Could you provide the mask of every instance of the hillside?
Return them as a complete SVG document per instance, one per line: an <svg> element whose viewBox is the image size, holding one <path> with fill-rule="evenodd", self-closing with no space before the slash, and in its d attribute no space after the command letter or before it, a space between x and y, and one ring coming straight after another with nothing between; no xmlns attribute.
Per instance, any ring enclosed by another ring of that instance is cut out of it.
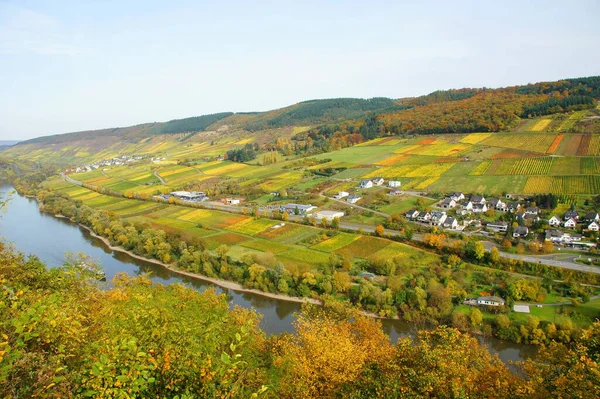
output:
<svg viewBox="0 0 600 399"><path fill-rule="evenodd" d="M328 152L379 137L430 134L520 131L527 120L546 115L552 120L559 120L575 111L591 110L587 118L576 124L552 127L558 132L599 133L600 127L595 110L600 91L600 77L588 77L494 89L481 88L438 91L419 97L394 100L386 98L359 99L345 98L306 101L279 109L266 112L238 113L226 112L156 123L150 123L127 127L78 132L42 137L22 142L3 151L3 156L69 165L76 165L123 155L154 155L180 159L222 155L231 150L241 149L250 142L258 153L275 149L281 150L285 155ZM202 142L210 147L210 151L196 152Z"/></svg>

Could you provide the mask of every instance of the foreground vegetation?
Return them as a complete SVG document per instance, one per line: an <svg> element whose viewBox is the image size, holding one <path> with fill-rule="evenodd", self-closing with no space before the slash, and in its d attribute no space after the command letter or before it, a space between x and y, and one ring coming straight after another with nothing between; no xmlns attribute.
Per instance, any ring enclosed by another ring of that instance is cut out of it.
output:
<svg viewBox="0 0 600 399"><path fill-rule="evenodd" d="M47 182L37 194L43 211L65 216L87 227L110 242L140 256L158 260L171 267L204 276L237 282L248 288L281 295L315 298L331 297L341 301L348 300L362 309L384 317L398 317L417 326L451 325L463 331L474 331L512 341L536 344L548 343L554 340L569 342L578 337L600 314L597 304L600 300L589 301L591 296L597 294L600 276L500 258L496 252L485 253L482 243L471 240L458 241L450 247L439 246L444 235L429 235L423 245L434 250L437 254L386 239L336 231L329 226L315 227L292 223L273 229L279 222L254 216L106 196L65 182L52 184L53 190L47 191ZM529 317L510 312L513 303L521 301L535 303L566 302L566 306L557 307L553 312L538 312L536 307ZM490 294L499 295L507 300L507 306L472 309L461 304L464 299ZM373 277L363 278L365 272L373 272Z"/></svg>
<svg viewBox="0 0 600 399"><path fill-rule="evenodd" d="M274 398L470 397L475 398L595 398L600 381L600 344L600 323L595 323L570 344L553 343L541 349L538 357L518 365L524 376L512 375L505 365L470 336L446 327L421 332L415 342L405 338L391 344L377 321L360 315L346 305L306 306L296 322L296 333L267 337L258 327L258 317L254 312L237 308L229 309L224 295L219 296L212 290L200 293L180 285L165 286L153 283L145 277L118 276L110 289L103 289L75 263L49 270L34 257L27 259L0 244L0 396L5 397L70 398L75 397L120 398L171 397L186 398L218 397L237 398L257 397Z"/></svg>

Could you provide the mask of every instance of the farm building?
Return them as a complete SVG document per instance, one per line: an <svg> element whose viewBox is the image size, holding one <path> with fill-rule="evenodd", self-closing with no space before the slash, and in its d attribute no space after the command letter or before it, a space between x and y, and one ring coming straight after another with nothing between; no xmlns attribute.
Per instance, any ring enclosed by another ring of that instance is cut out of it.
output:
<svg viewBox="0 0 600 399"><path fill-rule="evenodd" d="M357 195L351 195L347 197L346 201L349 203L354 204L359 201L359 200L363 198Z"/></svg>
<svg viewBox="0 0 600 399"><path fill-rule="evenodd" d="M283 212L287 212L290 214L294 214L303 215L315 209L316 209L316 207L310 204L306 205L305 204L301 204L289 203L290 204L285 204L280 206L280 211Z"/></svg>
<svg viewBox="0 0 600 399"><path fill-rule="evenodd" d="M186 201L204 201L208 199L205 193L203 192L196 192L180 191L170 192L170 196Z"/></svg>
<svg viewBox="0 0 600 399"><path fill-rule="evenodd" d="M497 306L501 306L505 304L505 302L502 298L495 296L484 296L477 298L477 305Z"/></svg>
<svg viewBox="0 0 600 399"><path fill-rule="evenodd" d="M314 217L318 220L326 219L328 221L333 221L333 219L338 218L342 218L345 214L344 212L340 211L325 210L321 210L313 214Z"/></svg>
<svg viewBox="0 0 600 399"><path fill-rule="evenodd" d="M505 232L508 230L508 226L507 222L489 222L486 227L490 230L497 232Z"/></svg>
<svg viewBox="0 0 600 399"><path fill-rule="evenodd" d="M225 201L226 204L231 205L239 205L241 201L240 199L226 198Z"/></svg>
<svg viewBox="0 0 600 399"><path fill-rule="evenodd" d="M396 188L401 186L401 182L399 181L394 180L390 180L388 183L388 187Z"/></svg>

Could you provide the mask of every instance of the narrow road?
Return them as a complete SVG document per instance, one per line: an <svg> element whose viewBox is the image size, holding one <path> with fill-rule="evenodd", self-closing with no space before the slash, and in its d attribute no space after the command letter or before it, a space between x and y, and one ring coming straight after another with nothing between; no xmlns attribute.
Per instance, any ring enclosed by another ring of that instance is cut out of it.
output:
<svg viewBox="0 0 600 399"><path fill-rule="evenodd" d="M167 185L167 182L159 175L157 171L154 171L154 176L158 178L163 185Z"/></svg>
<svg viewBox="0 0 600 399"><path fill-rule="evenodd" d="M73 179L64 173L61 173L61 177L67 182L80 186L81 186L84 184L80 181L78 181Z"/></svg>
<svg viewBox="0 0 600 399"><path fill-rule="evenodd" d="M516 302L513 304L518 305L536 306L545 307L553 307L566 305L570 305L571 303L572 302L568 302L548 303L550 304L542 303L534 303L520 302ZM600 295L590 296L590 301L600 298Z"/></svg>

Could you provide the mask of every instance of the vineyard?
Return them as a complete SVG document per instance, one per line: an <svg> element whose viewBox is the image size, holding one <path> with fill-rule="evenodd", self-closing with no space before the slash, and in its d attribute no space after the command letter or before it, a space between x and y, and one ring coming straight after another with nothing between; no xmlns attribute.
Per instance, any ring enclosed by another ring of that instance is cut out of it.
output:
<svg viewBox="0 0 600 399"><path fill-rule="evenodd" d="M562 134L558 134L550 146L547 151L548 154L553 154L556 150L562 139L564 135Z"/></svg>
<svg viewBox="0 0 600 399"><path fill-rule="evenodd" d="M496 134L481 142L484 145L492 146L516 149L541 153L545 153L552 144L556 138L556 135L550 134L526 134Z"/></svg>
<svg viewBox="0 0 600 399"><path fill-rule="evenodd" d="M558 128L557 130L560 132L569 132L573 127L577 121L578 121L586 115L588 111L586 110L582 110L584 111L579 111L575 112L568 117Z"/></svg>
<svg viewBox="0 0 600 399"><path fill-rule="evenodd" d="M552 162L552 158L548 157L543 157L541 158L533 158L519 159L515 161L510 170L509 175L545 175L549 173Z"/></svg>
<svg viewBox="0 0 600 399"><path fill-rule="evenodd" d="M587 158L581 158L581 169L583 174L600 174L600 159L596 158L589 158L585 157Z"/></svg>
<svg viewBox="0 0 600 399"><path fill-rule="evenodd" d="M473 145L478 143L491 136L493 134L491 133L472 133L460 139L460 143L469 144Z"/></svg>
<svg viewBox="0 0 600 399"><path fill-rule="evenodd" d="M596 194L600 192L600 176L585 176L555 176L551 177L547 176L538 176L528 178L527 182L523 191L528 194L542 193L565 194L569 195L586 194Z"/></svg>
<svg viewBox="0 0 600 399"><path fill-rule="evenodd" d="M428 145L423 145L408 151L407 152L411 154L419 155L438 156L445 156L456 155L471 146L464 144L456 144L448 143L438 140L434 144Z"/></svg>
<svg viewBox="0 0 600 399"><path fill-rule="evenodd" d="M484 161L483 161L473 169L470 175L477 176L484 175L490 166L492 162L493 161L488 160Z"/></svg>
<svg viewBox="0 0 600 399"><path fill-rule="evenodd" d="M531 131L535 131L536 132L545 130L552 122L552 119L542 119L536 123L531 127Z"/></svg>
<svg viewBox="0 0 600 399"><path fill-rule="evenodd" d="M588 174L587 172L583 171L581 165L584 158L574 157L554 157L550 171L550 175L575 175L583 173L584 174Z"/></svg>
<svg viewBox="0 0 600 399"><path fill-rule="evenodd" d="M591 139L589 144L588 153L587 155L598 156L600 156L600 135L594 135Z"/></svg>

